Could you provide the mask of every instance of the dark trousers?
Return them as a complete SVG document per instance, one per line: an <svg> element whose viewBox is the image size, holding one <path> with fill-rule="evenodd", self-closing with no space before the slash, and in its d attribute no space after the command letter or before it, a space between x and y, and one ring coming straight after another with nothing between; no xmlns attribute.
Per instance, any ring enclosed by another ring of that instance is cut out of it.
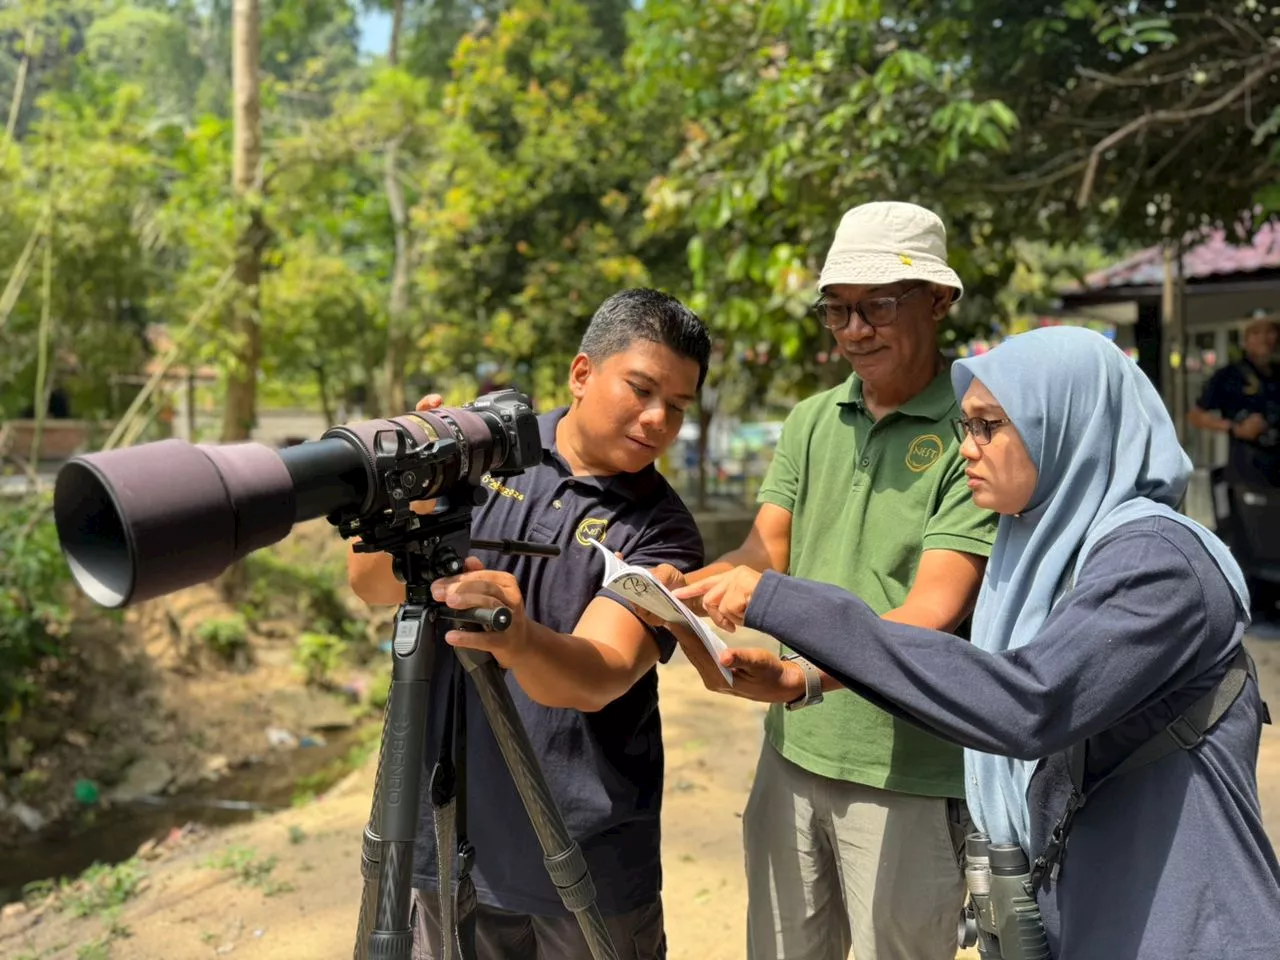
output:
<svg viewBox="0 0 1280 960"><path fill-rule="evenodd" d="M477 960L592 960L592 954L575 918L571 916L536 916L510 912L481 903L477 905L476 922ZM621 915L604 917L605 923L619 960L666 960L666 947L661 900ZM438 893L414 888L412 898L413 960L437 960L442 956Z"/></svg>

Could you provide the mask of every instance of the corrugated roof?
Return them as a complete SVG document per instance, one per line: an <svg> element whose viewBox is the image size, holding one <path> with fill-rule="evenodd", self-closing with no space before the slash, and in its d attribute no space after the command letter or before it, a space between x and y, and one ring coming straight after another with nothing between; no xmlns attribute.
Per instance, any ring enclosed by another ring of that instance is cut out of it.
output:
<svg viewBox="0 0 1280 960"><path fill-rule="evenodd" d="M1183 256L1183 275L1187 281L1255 272L1262 270L1280 269L1280 222L1271 221L1259 227L1249 244L1227 243L1225 231L1218 229L1208 233L1205 240L1187 249ZM1161 246L1152 246L1113 266L1087 275L1084 286L1073 285L1066 293L1097 291L1118 287L1157 286L1164 281L1164 263Z"/></svg>

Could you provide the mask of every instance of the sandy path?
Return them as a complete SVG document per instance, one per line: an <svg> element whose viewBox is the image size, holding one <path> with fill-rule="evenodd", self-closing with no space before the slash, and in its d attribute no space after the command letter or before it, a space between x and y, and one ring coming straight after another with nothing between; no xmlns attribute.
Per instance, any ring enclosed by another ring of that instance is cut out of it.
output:
<svg viewBox="0 0 1280 960"><path fill-rule="evenodd" d="M359 892L358 837L368 814L372 768L354 775L319 802L210 835L149 866L148 888L124 907L118 921L132 936L114 941L109 957L136 960L185 960L229 955L247 960L301 960L350 957ZM678 659L661 669L661 691L668 759L664 849L665 893L671 960L741 960L746 900L741 848L741 816L760 744L762 707L705 692L692 669ZM0 926L0 957L70 958L107 929L102 917L74 919L64 913L33 924L30 916L11 919ZM1273 837L1280 837L1280 731L1270 726L1264 731L1259 773L1263 805ZM235 846L251 851L255 862L279 858L266 882L290 884L294 889L269 895L264 887L239 884L230 870L207 866ZM1280 640L1252 642L1267 696L1280 718Z"/></svg>

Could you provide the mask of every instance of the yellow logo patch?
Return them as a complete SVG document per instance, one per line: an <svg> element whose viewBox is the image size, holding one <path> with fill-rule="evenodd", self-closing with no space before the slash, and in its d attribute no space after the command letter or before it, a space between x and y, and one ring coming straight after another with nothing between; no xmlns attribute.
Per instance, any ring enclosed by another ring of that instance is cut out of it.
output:
<svg viewBox="0 0 1280 960"><path fill-rule="evenodd" d="M575 537L578 543L584 546L590 546L592 540L603 542L606 536L607 518L585 518L578 526Z"/></svg>
<svg viewBox="0 0 1280 960"><path fill-rule="evenodd" d="M913 262L911 258L906 254L900 252L898 255L902 264L904 265L911 266Z"/></svg>
<svg viewBox="0 0 1280 960"><path fill-rule="evenodd" d="M933 466L941 457L944 451L944 446L941 438L935 435L920 435L912 441L908 449L905 461L906 466L914 472L923 472Z"/></svg>

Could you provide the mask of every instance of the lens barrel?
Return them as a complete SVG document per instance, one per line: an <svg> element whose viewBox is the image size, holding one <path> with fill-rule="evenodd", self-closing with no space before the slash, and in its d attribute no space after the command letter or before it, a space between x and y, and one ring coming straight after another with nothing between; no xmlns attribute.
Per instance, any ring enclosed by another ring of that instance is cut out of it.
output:
<svg viewBox="0 0 1280 960"><path fill-rule="evenodd" d="M74 457L60 468L54 487L54 517L60 544L77 584L94 602L109 608L123 607L213 579L248 554L283 539L297 522L340 514L374 520L386 514L393 494L400 499L429 499L458 484L479 485L486 471L519 472L541 456L536 419L524 395L504 390L477 401L477 408L448 408L333 427L320 439L277 450L259 443L195 444L173 439Z"/></svg>

